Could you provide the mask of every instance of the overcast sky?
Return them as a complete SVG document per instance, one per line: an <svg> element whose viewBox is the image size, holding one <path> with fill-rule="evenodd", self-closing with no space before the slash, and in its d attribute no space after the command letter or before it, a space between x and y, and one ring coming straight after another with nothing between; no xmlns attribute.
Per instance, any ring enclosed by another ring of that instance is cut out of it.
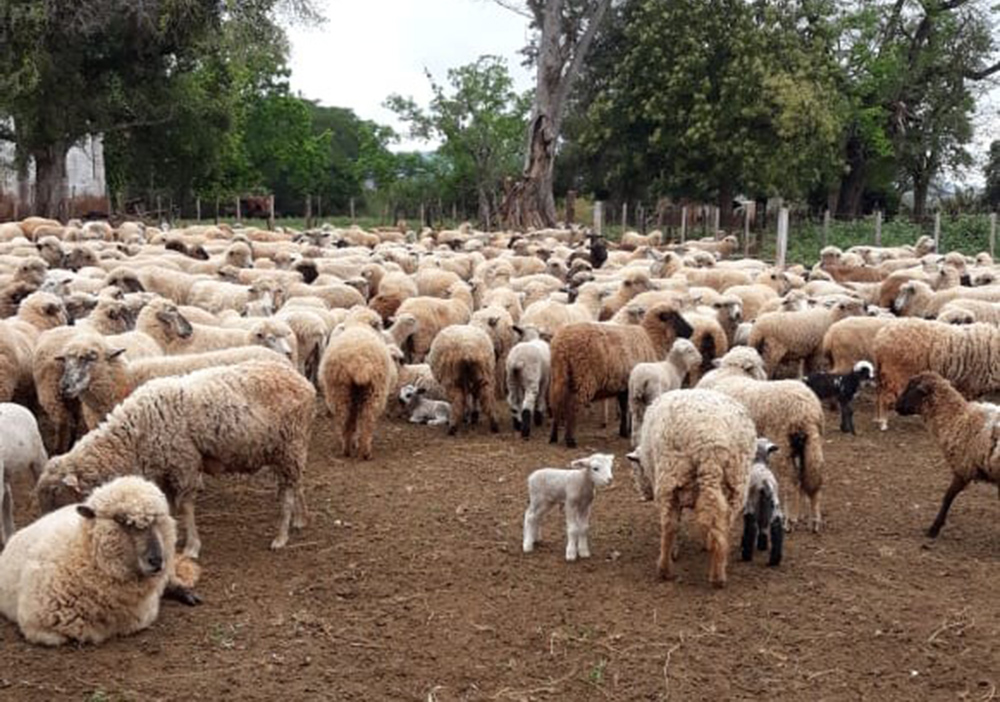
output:
<svg viewBox="0 0 1000 702"><path fill-rule="evenodd" d="M359 117L392 126L402 135L406 130L382 104L391 93L414 97L419 104L426 104L431 96L425 68L439 81L445 81L447 69L470 63L484 53L506 57L518 91L532 87L533 75L522 66L519 51L525 44L528 36L526 19L487 0L317 0L328 21L318 29L291 28L291 84L293 89L326 105L352 108ZM408 141L400 146L423 148Z"/></svg>
<svg viewBox="0 0 1000 702"><path fill-rule="evenodd" d="M316 0L328 21L317 29L291 28L291 83L294 90L325 105L352 108L359 117L394 127L403 136L406 128L382 104L391 93L414 97L420 105L430 100L430 87L424 73L425 67L440 81L445 80L447 69L473 62L479 55L494 54L506 58L518 91L532 87L534 75L521 65L520 49L527 43L527 19L495 4L492 0ZM959 179L981 186L983 158L991 140L1000 138L1000 88L980 102L976 120L976 137L972 149L979 162ZM434 146L405 140L394 148L422 149Z"/></svg>

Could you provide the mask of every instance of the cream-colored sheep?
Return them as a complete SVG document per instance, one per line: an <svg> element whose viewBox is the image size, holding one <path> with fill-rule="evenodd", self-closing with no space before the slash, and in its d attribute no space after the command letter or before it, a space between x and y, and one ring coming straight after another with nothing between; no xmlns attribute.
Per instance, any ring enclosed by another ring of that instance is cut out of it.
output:
<svg viewBox="0 0 1000 702"><path fill-rule="evenodd" d="M410 362L422 362L427 355L434 339L440 331L449 326L469 323L473 309L473 302L470 289L465 283L459 282L449 287L449 299L424 296L406 299L398 308L397 315L410 314L418 321L418 328L411 337L407 348L403 349Z"/></svg>
<svg viewBox="0 0 1000 702"><path fill-rule="evenodd" d="M473 424L478 420L477 406L487 418L491 431L497 432L499 428L495 410L495 391L496 363L494 347L489 335L479 327L470 325L453 325L442 330L435 338L428 355L428 362L435 377L447 393L452 412L448 431L449 435L455 435L465 415L466 408L470 408Z"/></svg>
<svg viewBox="0 0 1000 702"><path fill-rule="evenodd" d="M36 489L39 505L46 510L75 501L100 484L118 475L138 474L154 481L164 489L182 514L186 534L185 555L197 559L201 546L194 515L195 497L202 484L202 474L251 473L269 465L278 483L281 515L272 548L279 549L287 544L290 526L303 527L307 517L301 476L305 468L316 390L287 363L249 362L228 367L204 369L181 377L162 378L147 383L117 406L97 428L87 434L70 452L49 460Z"/></svg>
<svg viewBox="0 0 1000 702"><path fill-rule="evenodd" d="M137 477L121 477L98 487L84 504L69 505L47 515L16 533L0 556L0 614L17 623L24 637L31 643L53 646L71 642L98 644L113 637L128 635L149 627L158 617L160 602L175 571L176 528L165 497L156 485Z"/></svg>
<svg viewBox="0 0 1000 702"><path fill-rule="evenodd" d="M971 288L963 287L951 288L935 292L928 284L918 280L911 280L902 285L893 304L894 311L899 315L932 319L936 317L944 306L950 302L960 299L967 300L977 300L993 302L1000 302L1000 285Z"/></svg>
<svg viewBox="0 0 1000 702"><path fill-rule="evenodd" d="M702 363L702 357L694 344L689 339L676 339L665 360L657 363L639 363L630 372L628 388L631 425L632 447L637 446L641 435L643 420L647 409L658 397L666 392L679 389L688 375Z"/></svg>
<svg viewBox="0 0 1000 702"><path fill-rule="evenodd" d="M835 304L832 308L818 307L798 312L777 312L765 314L756 320L750 333L749 345L756 349L764 360L767 373L771 376L782 362L795 361L799 363L799 378L803 373L802 365L808 373L819 367L818 358L824 335L833 323L850 316L860 316L865 314L864 304L858 300L846 299Z"/></svg>
<svg viewBox="0 0 1000 702"><path fill-rule="evenodd" d="M632 471L640 494L646 499L655 498L659 507L661 535L658 570L662 579L676 578L674 544L683 509L693 509L695 520L704 533L709 554L709 582L718 588L726 584L730 532L735 521L741 516L748 483L750 466L755 454L757 438L752 420L743 405L720 393L698 389L673 391L660 396L648 410L638 449L627 457L638 465Z"/></svg>
<svg viewBox="0 0 1000 702"><path fill-rule="evenodd" d="M874 341L878 332L895 321L892 317L855 316L840 320L832 324L824 335L822 345L822 354L830 366L832 373L842 374L851 372L859 361L874 361Z"/></svg>

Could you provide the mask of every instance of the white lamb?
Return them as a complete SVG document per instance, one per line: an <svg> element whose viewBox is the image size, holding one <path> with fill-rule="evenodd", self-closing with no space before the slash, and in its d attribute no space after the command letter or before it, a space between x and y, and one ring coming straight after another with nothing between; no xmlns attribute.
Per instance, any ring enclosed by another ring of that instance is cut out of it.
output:
<svg viewBox="0 0 1000 702"><path fill-rule="evenodd" d="M637 364L632 370L629 377L628 395L632 429L632 447L638 446L645 412L649 405L663 393L680 388L688 374L702 364L702 356L693 343L686 339L677 339L673 344L665 360L661 362Z"/></svg>
<svg viewBox="0 0 1000 702"><path fill-rule="evenodd" d="M433 426L447 424L451 413L451 404L445 401L433 400L426 397L426 388L408 384L401 388L399 395L400 402L405 408L409 416L409 423L426 424Z"/></svg>
<svg viewBox="0 0 1000 702"><path fill-rule="evenodd" d="M510 350L506 360L507 399L512 415L513 424L515 431L520 430L523 439L529 439L533 416L536 426L540 426L547 408L551 366L551 356L549 344L539 337L538 330L528 326L523 332L525 338Z"/></svg>
<svg viewBox="0 0 1000 702"><path fill-rule="evenodd" d="M33 487L48 460L35 417L27 408L15 403L0 403L0 548L13 534L15 529L13 519L13 500L10 482L13 477L20 474L30 474Z"/></svg>
<svg viewBox="0 0 1000 702"><path fill-rule="evenodd" d="M556 505L562 502L566 518L567 532L566 560L570 562L590 557L588 537L590 515L596 486L606 487L612 480L613 455L597 453L585 458L574 460L569 469L545 468L534 471L528 478L529 505L525 513L523 549L525 553L532 552L535 544L541 540L540 520Z"/></svg>

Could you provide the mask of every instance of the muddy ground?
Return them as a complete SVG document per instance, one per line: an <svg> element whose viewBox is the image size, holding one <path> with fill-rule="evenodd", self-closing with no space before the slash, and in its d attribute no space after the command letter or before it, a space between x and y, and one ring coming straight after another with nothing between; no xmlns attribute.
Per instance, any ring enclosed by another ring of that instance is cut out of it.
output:
<svg viewBox="0 0 1000 702"><path fill-rule="evenodd" d="M483 428L449 439L442 429L383 422L372 463L341 460L336 454L328 420L318 418L307 477L313 523L280 554L268 551L277 515L273 489L266 477L209 479L197 513L204 543L200 608L166 603L155 626L136 636L95 647L46 650L26 645L10 623L0 622L0 700L264 700L287 699L388 700L658 700L662 699L987 700L998 698L1000 670L1000 502L993 486L974 485L957 499L949 522L936 542L924 537L950 476L919 418L898 419L886 435L873 429L870 405L858 411L859 437L841 436L834 415L827 415L826 530L818 535L795 531L787 540L785 561L778 569L732 560L727 588L717 592L706 585L706 556L690 535L682 536L679 581L665 584L654 577L659 532L653 506L637 501L623 460L616 464L616 482L596 500L591 532L593 559L571 565L563 561L563 526L560 514L549 515L546 543L528 557L519 549L528 472L597 450L625 453L626 444L598 426L596 411L583 422L578 451L547 445L544 431L526 444L509 433L490 435Z"/></svg>

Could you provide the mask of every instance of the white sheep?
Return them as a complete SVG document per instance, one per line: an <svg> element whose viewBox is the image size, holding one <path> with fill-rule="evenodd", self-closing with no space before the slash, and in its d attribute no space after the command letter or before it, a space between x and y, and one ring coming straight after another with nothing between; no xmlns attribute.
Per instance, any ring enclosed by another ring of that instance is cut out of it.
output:
<svg viewBox="0 0 1000 702"><path fill-rule="evenodd" d="M32 486L37 481L48 459L34 415L23 406L12 403L0 403L0 547L14 534L13 509L13 499L10 482L13 477L20 474L30 474Z"/></svg>
<svg viewBox="0 0 1000 702"><path fill-rule="evenodd" d="M784 535L784 517L780 504L777 479L768 466L768 460L771 454L780 449L767 438L758 437L755 458L750 470L749 479L744 506L744 529L741 547L742 561L752 561L754 547L761 551L768 550L770 534L770 549L769 566L777 566L781 563Z"/></svg>
<svg viewBox="0 0 1000 702"><path fill-rule="evenodd" d="M663 362L637 364L630 373L628 395L632 429L632 447L638 446L645 411L652 402L663 393L680 388L688 374L702 363L702 356L692 342L687 339L677 339Z"/></svg>
<svg viewBox="0 0 1000 702"><path fill-rule="evenodd" d="M612 481L613 455L597 453L588 457L575 460L570 464L570 469L544 468L535 471L528 477L529 505L525 513L523 551L529 554L541 539L540 521L557 503L563 505L566 518L567 532L566 560L571 562L581 558L590 558L590 551L588 537L590 515L596 486L605 487Z"/></svg>
<svg viewBox="0 0 1000 702"><path fill-rule="evenodd" d="M536 329L529 327L523 330L524 340L517 344L510 350L506 362L507 399L511 412L515 431L519 430L524 439L530 438L532 419L540 426L546 411L551 369L551 356L549 344L540 337Z"/></svg>
<svg viewBox="0 0 1000 702"><path fill-rule="evenodd" d="M433 426L447 424L451 413L451 406L448 402L430 399L426 395L426 388L408 384L400 388L399 397L400 403L404 406L408 414L409 422L417 424L427 424Z"/></svg>

